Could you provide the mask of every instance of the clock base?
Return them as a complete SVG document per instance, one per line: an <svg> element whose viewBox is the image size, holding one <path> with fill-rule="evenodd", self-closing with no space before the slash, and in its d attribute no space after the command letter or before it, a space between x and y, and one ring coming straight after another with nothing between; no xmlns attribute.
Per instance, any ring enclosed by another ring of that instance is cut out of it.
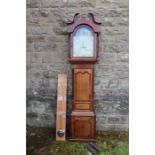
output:
<svg viewBox="0 0 155 155"><path fill-rule="evenodd" d="M76 142L96 142L96 140L94 139L68 139L69 141Z"/></svg>
<svg viewBox="0 0 155 155"><path fill-rule="evenodd" d="M93 141L95 140L96 126L96 116L94 112L92 111L73 111L71 115L71 139L75 141Z"/></svg>

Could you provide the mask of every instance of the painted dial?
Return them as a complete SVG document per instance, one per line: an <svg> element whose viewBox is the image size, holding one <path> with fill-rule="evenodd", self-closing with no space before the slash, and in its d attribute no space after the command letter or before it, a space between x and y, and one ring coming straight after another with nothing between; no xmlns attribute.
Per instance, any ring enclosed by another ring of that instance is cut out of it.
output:
<svg viewBox="0 0 155 155"><path fill-rule="evenodd" d="M78 28L74 36L73 37L73 57L93 57L94 51L94 37L92 33L92 30L87 26L80 26L82 27Z"/></svg>

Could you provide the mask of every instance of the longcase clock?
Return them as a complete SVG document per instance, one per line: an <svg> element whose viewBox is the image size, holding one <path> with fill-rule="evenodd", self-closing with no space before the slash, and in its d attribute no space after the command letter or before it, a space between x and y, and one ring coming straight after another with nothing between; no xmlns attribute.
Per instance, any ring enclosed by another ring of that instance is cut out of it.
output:
<svg viewBox="0 0 155 155"><path fill-rule="evenodd" d="M79 14L76 14L72 23L69 23L68 26L67 30L69 34L69 52L68 59L71 64L72 72L73 101L72 105L71 122L71 136L72 140L76 140L91 141L95 140L96 126L96 117L95 113L93 109L93 98L94 76L94 64L96 63L98 55L98 51L99 39L98 40L100 30L99 23L98 23L94 20L94 16L90 13L88 17L87 18L79 17Z"/></svg>

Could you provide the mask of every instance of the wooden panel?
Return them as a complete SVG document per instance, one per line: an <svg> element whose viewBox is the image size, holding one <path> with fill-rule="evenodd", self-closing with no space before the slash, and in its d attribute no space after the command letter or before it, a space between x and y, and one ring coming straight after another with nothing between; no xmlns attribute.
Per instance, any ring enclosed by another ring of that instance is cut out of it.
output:
<svg viewBox="0 0 155 155"><path fill-rule="evenodd" d="M75 118L74 125L74 131L75 135L73 136L80 138L87 138L91 137L92 123L90 119L87 118L89 117L84 118L80 117L82 118Z"/></svg>
<svg viewBox="0 0 155 155"><path fill-rule="evenodd" d="M59 74L58 77L57 95L57 107L56 122L56 140L59 141L65 141L66 124L66 104L67 88L67 75L63 74ZM58 131L60 134L60 131L65 133L64 134L62 137L58 135Z"/></svg>
<svg viewBox="0 0 155 155"><path fill-rule="evenodd" d="M72 117L76 116L80 117L79 116L81 117L82 116L91 116L96 117L95 113L93 112L95 111L72 111L71 116L74 116Z"/></svg>
<svg viewBox="0 0 155 155"><path fill-rule="evenodd" d="M90 69L75 69L74 74L74 93L75 99L74 97L75 102L80 101L91 101L92 99L92 70Z"/></svg>
<svg viewBox="0 0 155 155"><path fill-rule="evenodd" d="M93 139L95 136L94 125L95 127L95 120L94 118L96 117L92 116L88 117L89 116L73 116L72 121L72 138L81 139Z"/></svg>
<svg viewBox="0 0 155 155"><path fill-rule="evenodd" d="M86 104L82 103L84 104L75 104L76 111L77 110L89 110L90 108L90 104L86 103L88 104L84 103Z"/></svg>

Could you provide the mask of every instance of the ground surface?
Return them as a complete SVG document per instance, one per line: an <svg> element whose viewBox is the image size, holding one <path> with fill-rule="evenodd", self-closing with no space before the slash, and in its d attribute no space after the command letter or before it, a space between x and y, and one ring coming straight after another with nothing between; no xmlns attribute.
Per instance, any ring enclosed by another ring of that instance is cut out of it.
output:
<svg viewBox="0 0 155 155"><path fill-rule="evenodd" d="M54 131L51 130L53 129L37 128L32 128L28 127L27 130L27 155L88 155L90 154L86 148L84 143L72 142L68 141L64 142L55 142ZM120 132L101 132L103 133L98 133L96 137L96 144L103 150L97 155L128 155L128 133Z"/></svg>

